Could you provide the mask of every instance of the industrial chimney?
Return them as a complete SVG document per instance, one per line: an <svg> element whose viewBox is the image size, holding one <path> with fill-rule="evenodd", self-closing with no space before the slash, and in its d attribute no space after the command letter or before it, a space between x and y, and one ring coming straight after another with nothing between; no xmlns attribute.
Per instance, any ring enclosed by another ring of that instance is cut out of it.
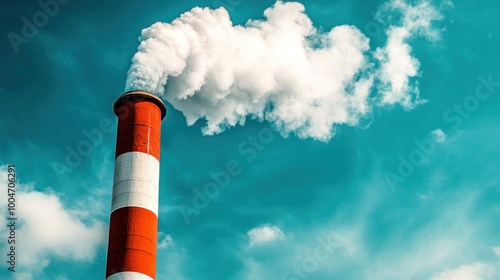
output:
<svg viewBox="0 0 500 280"><path fill-rule="evenodd" d="M106 272L106 280L150 280L155 279L156 269L156 258L158 215L160 144L161 122L166 114L166 108L161 99L150 93L143 91L131 91L122 95L114 104L114 112L118 117L118 127L112 200Z"/></svg>

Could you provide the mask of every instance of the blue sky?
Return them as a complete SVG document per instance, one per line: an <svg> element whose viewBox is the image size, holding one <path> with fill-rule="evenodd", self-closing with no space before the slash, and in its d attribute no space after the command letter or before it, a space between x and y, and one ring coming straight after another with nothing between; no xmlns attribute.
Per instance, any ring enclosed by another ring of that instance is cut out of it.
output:
<svg viewBox="0 0 500 280"><path fill-rule="evenodd" d="M431 3L443 18L430 22L437 35L433 40L418 35L409 39L410 53L419 62L418 74L408 80L418 91L421 102L414 105L378 103L352 123L335 125L335 134L327 141L302 136L294 130L286 135L276 122L247 118L244 126L237 125L213 136L204 136L200 131L207 125L203 119L188 127L184 115L167 102L168 113L162 127L159 228L157 279L425 279L440 280L463 279L500 279L500 182L499 167L500 53L500 2L486 1L453 1L447 4L410 0L410 4ZM23 16L29 20L42 9L37 3L3 2L1 10L3 40L0 49L3 65L0 76L0 178L6 183L6 164L15 164L19 180L18 197L18 261L16 274L8 272L5 260L1 261L0 279L101 279L105 276L106 243L112 186L116 119L112 112L112 103L123 92L131 59L136 51L141 30L156 22L170 22L194 7L226 7L233 23L243 25L250 19L264 19L263 13L274 1L222 1L146 1L128 4L116 1L68 1L24 42L14 47L8 33L22 34ZM383 48L388 38L388 27L400 21L396 13L377 14L389 1L359 1L301 1L307 15L318 30L326 32L339 25L352 25L368 38L370 49ZM229 168L233 171L226 185L198 209L193 203L196 193ZM71 156L85 141L92 142L90 151ZM1 191L1 216L6 216L6 191ZM2 218L0 232L7 237L6 220ZM6 242L2 240L0 247L4 260L7 251ZM185 209L197 210L186 219ZM369 94L376 97L378 87ZM89 140L87 135L101 135Z"/></svg>

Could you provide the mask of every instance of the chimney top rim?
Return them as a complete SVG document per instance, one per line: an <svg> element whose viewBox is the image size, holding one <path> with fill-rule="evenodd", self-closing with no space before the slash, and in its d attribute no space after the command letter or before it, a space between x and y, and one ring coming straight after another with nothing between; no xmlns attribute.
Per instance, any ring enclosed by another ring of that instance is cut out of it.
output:
<svg viewBox="0 0 500 280"><path fill-rule="evenodd" d="M133 101L149 101L153 103L159 107L161 112L161 121L166 116L167 110L165 105L163 101L157 96L149 92L142 90L133 90L124 93L116 100L113 107L114 112L118 117L119 108L128 102Z"/></svg>

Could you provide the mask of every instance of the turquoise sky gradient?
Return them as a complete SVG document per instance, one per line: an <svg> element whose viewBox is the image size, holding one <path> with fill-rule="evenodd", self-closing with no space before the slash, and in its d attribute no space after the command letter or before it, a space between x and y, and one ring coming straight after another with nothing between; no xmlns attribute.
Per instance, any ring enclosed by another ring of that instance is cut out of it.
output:
<svg viewBox="0 0 500 280"><path fill-rule="evenodd" d="M409 111L399 106L378 106L356 126L338 126L336 135L326 143L291 135L285 139L270 123L251 120L215 136L202 136L203 120L187 127L184 116L168 104L162 131L157 279L250 279L306 279L310 280L343 279L405 280L500 279L500 128L500 1L454 1L449 6L435 2L444 18L435 25L440 31L440 40L432 42L419 38L410 41L413 56L420 61L420 76L412 79L418 83L421 98L428 101ZM6 164L15 164L19 178L18 213L20 219L17 273L7 271L5 238L0 239L0 279L103 279L105 275L107 226L110 212L116 124L111 105L123 91L130 60L136 51L141 30L158 21L170 22L193 7L226 7L234 24L243 24L249 19L262 19L264 10L275 1L222 1L147 1L127 4L117 1L69 1L16 52L8 37L9 32L20 34L24 17L29 19L42 8L36 3L2 2L1 7L2 31L0 83L0 213L6 217ZM353 25L369 38L371 49L385 45L385 23L375 21L376 10L387 1L359 1L300 1L316 27L327 31L338 25ZM223 171L235 173L203 207L193 207L197 191L201 190ZM93 142L90 152L67 157L86 141ZM0 233L6 238L6 221L2 217Z"/></svg>

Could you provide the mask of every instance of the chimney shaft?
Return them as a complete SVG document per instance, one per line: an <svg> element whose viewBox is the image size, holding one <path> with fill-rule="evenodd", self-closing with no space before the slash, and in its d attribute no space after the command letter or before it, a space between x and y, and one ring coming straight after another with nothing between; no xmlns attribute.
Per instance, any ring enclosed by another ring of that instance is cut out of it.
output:
<svg viewBox="0 0 500 280"><path fill-rule="evenodd" d="M166 116L166 107L158 97L145 91L131 91L122 95L114 104L114 112L119 117L116 149L114 178L110 222L106 275L106 280L148 280L155 279L158 217L159 171L161 121Z"/></svg>

